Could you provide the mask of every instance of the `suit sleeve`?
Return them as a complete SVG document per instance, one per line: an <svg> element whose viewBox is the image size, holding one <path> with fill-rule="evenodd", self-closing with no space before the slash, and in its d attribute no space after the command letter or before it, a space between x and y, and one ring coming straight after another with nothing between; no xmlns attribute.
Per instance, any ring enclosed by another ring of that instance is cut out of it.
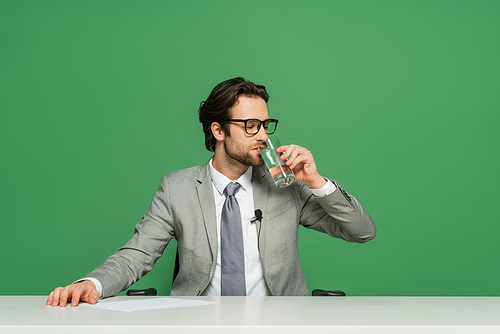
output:
<svg viewBox="0 0 500 334"><path fill-rule="evenodd" d="M104 263L87 275L89 277L95 278L101 282L103 289L103 297L111 296L126 289L152 269L157 259L162 255L165 248L169 242L174 236L174 232L169 205L166 177L163 177L159 187L149 208L146 215L143 218L135 227L134 235L124 246L118 249L116 253L107 258Z"/></svg>
<svg viewBox="0 0 500 334"><path fill-rule="evenodd" d="M301 225L351 242L364 243L374 238L376 233L376 226L366 210L356 198L349 194L338 185L338 183L332 180L337 188L333 193L323 197L315 197L310 190L304 184L298 184L296 190L302 205L301 210Z"/></svg>

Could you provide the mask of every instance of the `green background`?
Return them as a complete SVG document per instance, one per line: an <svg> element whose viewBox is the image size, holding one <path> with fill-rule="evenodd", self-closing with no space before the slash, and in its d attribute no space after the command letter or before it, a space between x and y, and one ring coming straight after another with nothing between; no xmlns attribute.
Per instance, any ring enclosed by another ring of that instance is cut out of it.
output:
<svg viewBox="0 0 500 334"><path fill-rule="evenodd" d="M0 1L0 132L1 140L0 217L1 295L48 294L52 289L84 276L131 237L134 227L148 208L163 174L206 162L212 154L205 150L202 130L197 118L198 105L218 82L238 75L268 87L270 115L281 120L277 132L282 142L302 145L313 151L320 173L334 179L363 203L378 226L378 236L366 245L352 244L301 228L300 254L309 288L341 288L351 295L500 296L498 192L499 183L500 1L87 1ZM174 248L171 244L152 272L134 287L156 286L162 295L170 293Z"/></svg>

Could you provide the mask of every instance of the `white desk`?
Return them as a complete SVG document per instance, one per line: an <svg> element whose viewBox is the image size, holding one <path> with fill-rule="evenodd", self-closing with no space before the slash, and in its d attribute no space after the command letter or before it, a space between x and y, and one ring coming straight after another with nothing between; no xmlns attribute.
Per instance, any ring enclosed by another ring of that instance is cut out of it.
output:
<svg viewBox="0 0 500 334"><path fill-rule="evenodd" d="M0 333L142 333L239 333L385 333L500 333L500 297L181 297L191 299L196 299L220 302L213 305L132 312L124 312L78 307L74 308L68 307L63 308L45 306L46 296L0 296ZM103 303L140 297L114 297L98 302Z"/></svg>

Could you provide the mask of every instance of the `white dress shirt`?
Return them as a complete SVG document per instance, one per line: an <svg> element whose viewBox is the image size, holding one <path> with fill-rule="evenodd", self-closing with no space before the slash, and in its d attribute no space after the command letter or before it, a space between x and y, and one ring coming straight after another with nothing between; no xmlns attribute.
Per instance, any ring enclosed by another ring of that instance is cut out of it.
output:
<svg viewBox="0 0 500 334"><path fill-rule="evenodd" d="M258 247L258 240L256 224L251 222L255 215L255 211L253 197L252 176L253 168L249 167L245 173L235 182L239 183L241 187L235 196L238 202L240 210L244 247L246 291L248 296L269 296L270 292L264 279ZM221 255L220 230L222 210L226 197L223 193L225 188L232 181L212 167L212 159L210 162L210 173L212 180L216 210L217 230L218 252L216 268L214 275L209 285L202 295L207 296L221 296Z"/></svg>

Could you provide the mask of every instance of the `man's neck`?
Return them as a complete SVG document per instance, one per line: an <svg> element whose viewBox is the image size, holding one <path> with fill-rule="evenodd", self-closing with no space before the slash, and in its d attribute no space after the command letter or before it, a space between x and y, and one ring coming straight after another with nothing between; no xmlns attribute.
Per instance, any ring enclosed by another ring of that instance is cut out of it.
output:
<svg viewBox="0 0 500 334"><path fill-rule="evenodd" d="M213 168L231 180L234 181L238 180L247 170L249 166L240 163L232 159L225 159L222 157L215 154L212 163Z"/></svg>

